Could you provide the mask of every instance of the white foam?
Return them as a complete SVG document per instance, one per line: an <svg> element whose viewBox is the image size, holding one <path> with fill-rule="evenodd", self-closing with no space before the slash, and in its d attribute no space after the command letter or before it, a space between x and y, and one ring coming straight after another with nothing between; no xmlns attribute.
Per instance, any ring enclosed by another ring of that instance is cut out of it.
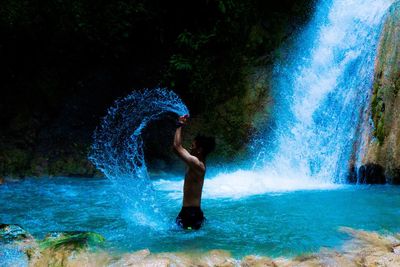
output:
<svg viewBox="0 0 400 267"><path fill-rule="evenodd" d="M289 192L303 190L329 190L341 188L341 185L325 182L321 182L311 178L304 177L299 177L298 175L288 176L281 176L272 171L268 173L268 170L258 171L239 170L231 173L222 173L212 178L204 180L203 198L209 199L228 198L236 199L260 194ZM157 190L163 191L167 191L169 196L174 199L181 199L182 197L183 180L176 181L162 179L154 182L154 185Z"/></svg>

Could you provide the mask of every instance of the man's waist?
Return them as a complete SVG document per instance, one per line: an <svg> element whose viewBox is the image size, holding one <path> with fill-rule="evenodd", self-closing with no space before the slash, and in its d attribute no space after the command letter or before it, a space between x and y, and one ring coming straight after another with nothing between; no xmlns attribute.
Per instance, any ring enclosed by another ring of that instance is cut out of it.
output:
<svg viewBox="0 0 400 267"><path fill-rule="evenodd" d="M184 206L186 205L182 206L182 210L188 211L192 211L196 210L201 211L201 207L199 206Z"/></svg>

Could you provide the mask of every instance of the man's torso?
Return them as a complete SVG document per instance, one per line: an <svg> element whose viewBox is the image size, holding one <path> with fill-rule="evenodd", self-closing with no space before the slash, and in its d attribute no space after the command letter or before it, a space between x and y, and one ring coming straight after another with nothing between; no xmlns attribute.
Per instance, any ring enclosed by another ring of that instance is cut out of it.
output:
<svg viewBox="0 0 400 267"><path fill-rule="evenodd" d="M185 176L184 184L184 188L183 207L200 207L201 203L202 190L204 181L204 176L205 172L203 171L196 171L190 168L188 168L188 169Z"/></svg>

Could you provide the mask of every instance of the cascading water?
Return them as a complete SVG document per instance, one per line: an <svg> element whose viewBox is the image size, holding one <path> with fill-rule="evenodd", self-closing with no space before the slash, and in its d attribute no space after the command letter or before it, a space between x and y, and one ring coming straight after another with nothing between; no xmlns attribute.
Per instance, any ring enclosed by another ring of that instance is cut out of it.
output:
<svg viewBox="0 0 400 267"><path fill-rule="evenodd" d="M290 63L277 66L276 74L282 78L278 80L275 90L278 101L274 111L277 126L275 134L278 148L271 161L265 159L267 169L274 169L281 174L295 177L311 177L317 181L328 182L344 182L349 169L349 163L354 144L358 138L357 129L364 109L367 105L371 90L374 64L379 36L384 15L392 0L335 0L330 2L322 1L319 6L319 10L309 29L298 39L298 50L290 58Z"/></svg>
<svg viewBox="0 0 400 267"><path fill-rule="evenodd" d="M116 101L103 119L101 125L96 130L94 134L94 140L91 153L89 157L96 167L104 173L115 185L122 198L128 203L127 207L132 207L132 211L135 218L139 223L146 224L153 224L155 216L157 216L157 210L154 192L148 176L143 150L142 132L150 122L159 119L164 113L174 113L181 116L189 113L188 109L178 96L171 91L163 89L154 89L133 92L124 98Z"/></svg>
<svg viewBox="0 0 400 267"><path fill-rule="evenodd" d="M258 149L252 171L242 170L232 173L220 174L205 182L204 197L239 197L270 192L278 192L295 190L336 188L341 183L345 182L354 145L359 135L357 130L368 102L371 90L375 55L384 15L393 0L323 0L318 3L315 16L303 33L296 39L293 52L288 55L285 63L278 63L275 69L275 83L273 92L276 103L272 113L275 127L254 143ZM160 181L157 185L159 189L171 191L172 196L178 197L178 189L181 185L167 181Z"/></svg>
<svg viewBox="0 0 400 267"><path fill-rule="evenodd" d="M275 124L274 129L266 134L261 143L266 144L258 152L255 160L258 168L227 173L220 173L205 182L204 198L227 197L232 198L265 193L298 190L335 188L345 180L353 147L358 138L357 129L370 95L377 44L384 15L393 0L322 0L318 5L316 15L295 43L293 52L288 55L286 63L278 63L275 69L276 82L273 91L276 104L273 111ZM116 102L109 112L95 136L94 152L91 158L99 169L103 171L110 179L122 185L120 190L136 188L134 197L128 200L141 206L141 210L147 215L155 205L143 204L137 199L149 201L152 197L152 191L147 175L142 148L141 132L148 122L157 118L164 112L172 112L182 115L189 112L182 102L171 92L159 90L154 92L134 93L126 98ZM171 196L181 199L182 189L182 181L159 180L155 183L156 189L171 191ZM133 195L130 189L124 196ZM142 177L134 180L130 177ZM144 207L150 207L148 211Z"/></svg>

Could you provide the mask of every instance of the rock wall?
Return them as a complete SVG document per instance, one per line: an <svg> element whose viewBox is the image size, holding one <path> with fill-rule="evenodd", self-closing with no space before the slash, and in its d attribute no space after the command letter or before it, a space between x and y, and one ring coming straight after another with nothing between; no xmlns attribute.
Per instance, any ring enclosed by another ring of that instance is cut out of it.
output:
<svg viewBox="0 0 400 267"><path fill-rule="evenodd" d="M383 174L387 182L395 184L400 184L400 99L399 95L400 85L400 1L396 1L390 8L384 25L380 40L377 57L375 64L375 70L372 95L369 109L370 129L366 138L366 145L362 161L363 166L360 167L359 175L364 176L370 173L376 173L375 169L382 169ZM369 179L374 177L361 177L361 179L368 182Z"/></svg>

